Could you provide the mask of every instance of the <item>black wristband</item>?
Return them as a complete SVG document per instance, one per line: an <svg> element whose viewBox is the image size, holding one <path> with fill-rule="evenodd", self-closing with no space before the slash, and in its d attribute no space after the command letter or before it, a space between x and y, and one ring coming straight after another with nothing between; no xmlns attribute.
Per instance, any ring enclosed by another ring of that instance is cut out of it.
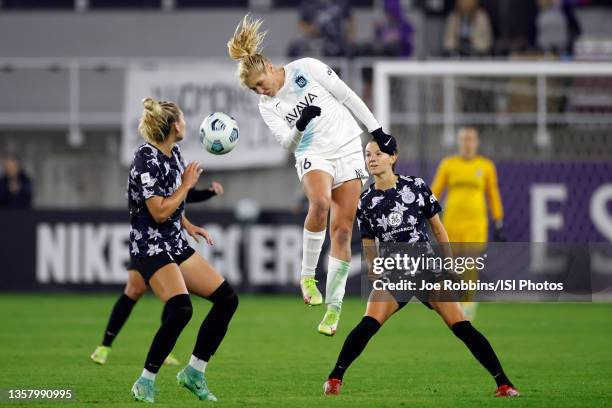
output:
<svg viewBox="0 0 612 408"><path fill-rule="evenodd" d="M204 190L190 189L187 194L186 201L188 203L193 203L205 201L216 195L216 194L213 190L209 188Z"/></svg>

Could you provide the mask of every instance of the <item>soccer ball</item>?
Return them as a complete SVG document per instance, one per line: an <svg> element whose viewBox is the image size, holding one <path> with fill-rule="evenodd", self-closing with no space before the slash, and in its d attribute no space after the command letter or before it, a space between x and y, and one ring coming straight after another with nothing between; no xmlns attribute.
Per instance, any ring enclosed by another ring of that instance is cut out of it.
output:
<svg viewBox="0 0 612 408"><path fill-rule="evenodd" d="M215 112L206 117L201 124L199 129L201 146L209 152L216 155L221 155L229 153L236 145L239 138L239 129L237 123L233 117L221 112Z"/></svg>

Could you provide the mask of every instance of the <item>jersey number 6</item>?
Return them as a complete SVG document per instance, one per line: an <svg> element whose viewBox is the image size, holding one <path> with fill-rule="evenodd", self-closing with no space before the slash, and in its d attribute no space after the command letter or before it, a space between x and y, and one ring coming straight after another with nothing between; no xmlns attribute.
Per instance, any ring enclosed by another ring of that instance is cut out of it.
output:
<svg viewBox="0 0 612 408"><path fill-rule="evenodd" d="M307 158L305 158L303 164L303 170L307 170L311 167L312 163L310 162L309 162Z"/></svg>

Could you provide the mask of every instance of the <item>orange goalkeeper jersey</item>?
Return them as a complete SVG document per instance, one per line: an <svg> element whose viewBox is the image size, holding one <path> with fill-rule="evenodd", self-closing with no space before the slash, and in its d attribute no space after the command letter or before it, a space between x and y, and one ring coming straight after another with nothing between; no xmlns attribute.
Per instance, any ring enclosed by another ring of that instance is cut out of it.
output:
<svg viewBox="0 0 612 408"><path fill-rule="evenodd" d="M443 160L440 164L431 187L432 192L441 200L444 191L448 189L444 207L444 223L470 223L481 222L486 223L488 219L485 195L488 199L491 215L494 220L501 220L503 216L503 209L499 192L495 165L487 158L480 156L468 160L460 156L451 156Z"/></svg>

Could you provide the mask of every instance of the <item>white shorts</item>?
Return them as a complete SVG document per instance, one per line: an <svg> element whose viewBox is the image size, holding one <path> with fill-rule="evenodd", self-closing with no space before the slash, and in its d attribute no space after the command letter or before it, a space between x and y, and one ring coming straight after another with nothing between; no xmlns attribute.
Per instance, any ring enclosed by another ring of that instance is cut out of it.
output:
<svg viewBox="0 0 612 408"><path fill-rule="evenodd" d="M339 187L345 182L354 179L360 179L363 185L367 182L369 175L366 169L363 153L357 152L344 157L335 159L325 159L320 157L307 155L298 159L295 165L300 182L306 173L315 170L321 170L326 172L332 176L333 180L332 189Z"/></svg>

